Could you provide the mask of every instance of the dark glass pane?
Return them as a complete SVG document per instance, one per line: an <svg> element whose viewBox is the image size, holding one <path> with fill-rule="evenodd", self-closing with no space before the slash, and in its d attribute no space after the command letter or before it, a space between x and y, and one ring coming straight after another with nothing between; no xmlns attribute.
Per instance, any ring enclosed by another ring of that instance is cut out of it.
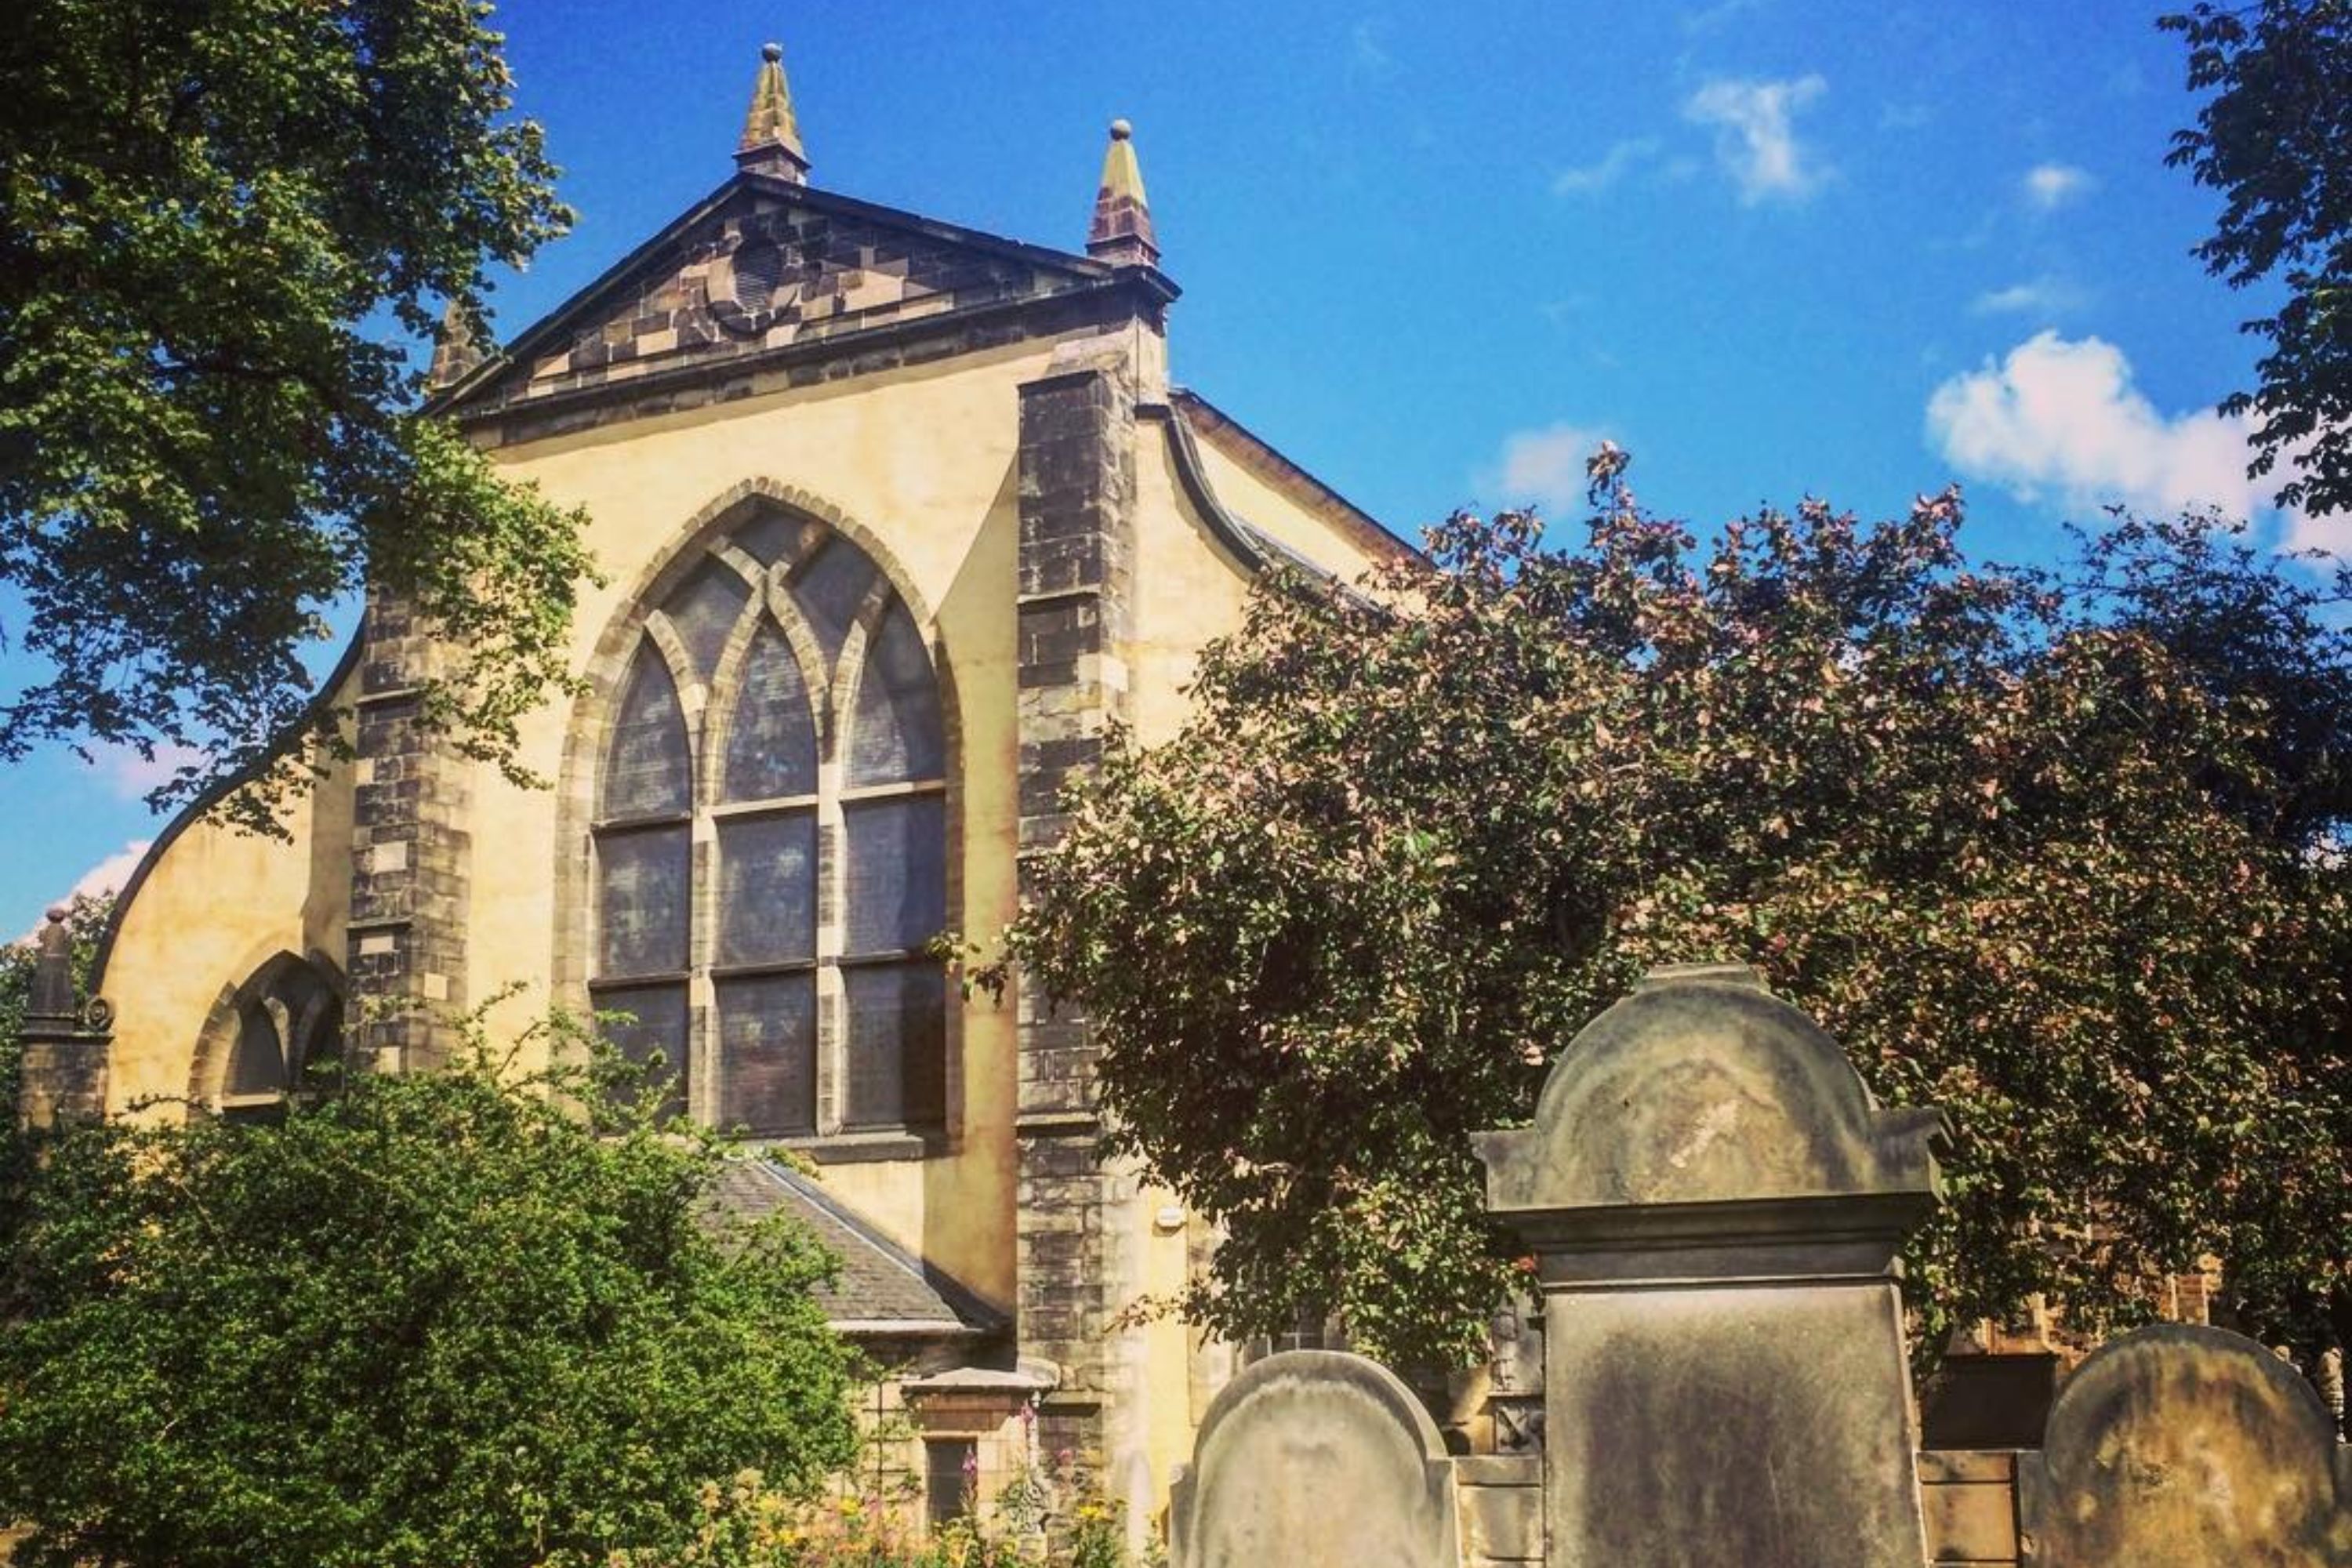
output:
<svg viewBox="0 0 2352 1568"><path fill-rule="evenodd" d="M928 654L908 613L894 600L869 645L859 681L850 742L847 783L854 786L944 776L944 755L937 689Z"/></svg>
<svg viewBox="0 0 2352 1568"><path fill-rule="evenodd" d="M664 610L692 657L696 672L707 683L711 678L719 658L751 595L751 588L732 568L718 560L706 560L664 604Z"/></svg>
<svg viewBox="0 0 2352 1568"><path fill-rule="evenodd" d="M226 1092L234 1095L280 1093L287 1088L287 1075L278 1024L265 1002L257 998L247 1004L241 1012L239 1032L226 1078Z"/></svg>
<svg viewBox="0 0 2352 1568"><path fill-rule="evenodd" d="M944 802L937 795L852 803L844 807L845 856L844 884L846 924L845 952L855 954L913 948L933 938L945 924Z"/></svg>
<svg viewBox="0 0 2352 1568"><path fill-rule="evenodd" d="M816 839L814 813L799 811L779 816L722 822L719 827L719 938L717 962L724 965L811 958L814 955Z"/></svg>
<svg viewBox="0 0 2352 1568"><path fill-rule="evenodd" d="M792 595L818 638L829 668L838 658L839 651L876 573L865 554L845 541L835 539L824 543L812 563L792 582Z"/></svg>
<svg viewBox="0 0 2352 1568"><path fill-rule="evenodd" d="M675 686L658 650L647 641L637 655L618 709L602 784L598 815L605 818L686 812L690 806L690 768L685 720Z"/></svg>
<svg viewBox="0 0 2352 1568"><path fill-rule="evenodd" d="M343 1013L341 998L325 992L308 1006L297 1021L293 1074L299 1087L320 1087L332 1080L341 1063Z"/></svg>
<svg viewBox="0 0 2352 1568"><path fill-rule="evenodd" d="M755 636L742 668L726 756L723 797L730 802L814 794L817 786L817 748L812 711L801 669L782 633L772 625L762 625Z"/></svg>
<svg viewBox="0 0 2352 1568"><path fill-rule="evenodd" d="M846 1126L932 1125L944 1118L945 975L935 963L845 968L847 1078L843 1119Z"/></svg>
<svg viewBox="0 0 2352 1568"><path fill-rule="evenodd" d="M777 560L796 558L803 524L780 513L770 511L761 513L737 530L730 538L733 542L764 565L772 565Z"/></svg>
<svg viewBox="0 0 2352 1568"><path fill-rule="evenodd" d="M976 1483L976 1441L970 1438L925 1439L926 1468L926 1503L929 1525L935 1529L968 1516L972 1500L971 1492Z"/></svg>
<svg viewBox="0 0 2352 1568"><path fill-rule="evenodd" d="M271 984L270 993L280 1000L286 1008L295 1039L299 1041L304 1037L309 1020L317 1006L331 994L330 986L309 962L295 961L287 963Z"/></svg>
<svg viewBox="0 0 2352 1568"><path fill-rule="evenodd" d="M618 976L673 973L688 967L689 829L681 826L599 835L596 845L599 877L599 975Z"/></svg>
<svg viewBox="0 0 2352 1568"><path fill-rule="evenodd" d="M609 1021L600 1024L601 1034L629 1061L645 1066L660 1057L653 1078L668 1081L670 1091L662 1105L665 1112L675 1113L683 1109L688 1064L686 990L682 984L598 989L592 999L597 1014L630 1014L631 1021Z"/></svg>
<svg viewBox="0 0 2352 1568"><path fill-rule="evenodd" d="M753 1133L772 1136L813 1133L815 1128L815 1009L814 973L723 981L716 989L719 1016L719 1127L742 1127Z"/></svg>

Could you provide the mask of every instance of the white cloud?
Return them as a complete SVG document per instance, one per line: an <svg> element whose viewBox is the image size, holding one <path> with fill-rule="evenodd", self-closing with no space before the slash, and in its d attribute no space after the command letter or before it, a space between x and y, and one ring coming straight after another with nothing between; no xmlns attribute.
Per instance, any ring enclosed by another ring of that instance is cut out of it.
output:
<svg viewBox="0 0 2352 1568"><path fill-rule="evenodd" d="M2095 336L2073 341L2045 330L1980 369L1947 379L1930 395L1926 416L1927 437L1961 475L1995 483L2028 502L2050 500L2080 510L2115 502L2161 512L2210 505L2233 517L2251 518L2273 513L2268 485L2247 479L2249 420L2201 409L2167 416L2136 387L2130 364L2119 348ZM2284 519L2290 545L2342 548L2352 537L2290 512Z"/></svg>
<svg viewBox="0 0 2352 1568"><path fill-rule="evenodd" d="M1793 117L1825 91L1824 78L1815 74L1787 81L1718 79L1705 83L1684 106L1686 119L1717 128L1717 161L1739 186L1742 201L1750 205L1770 198L1801 199L1819 186L1823 173L1794 133Z"/></svg>
<svg viewBox="0 0 2352 1568"><path fill-rule="evenodd" d="M142 799L151 791L171 781L183 767L205 764L209 755L200 748L172 743L155 746L152 757L143 757L133 748L123 744L94 749L98 769L110 788L122 799Z"/></svg>
<svg viewBox="0 0 2352 1568"><path fill-rule="evenodd" d="M120 850L99 862L85 872L57 903L68 903L80 896L110 896L120 892L150 847L152 840L139 839L129 842ZM45 917L21 936L17 942L30 941L37 936L46 921Z"/></svg>
<svg viewBox="0 0 2352 1568"><path fill-rule="evenodd" d="M129 841L121 850L100 861L85 872L69 891L67 898L110 895L120 892L152 845L151 838Z"/></svg>
<svg viewBox="0 0 2352 1568"><path fill-rule="evenodd" d="M1386 16L1369 16L1359 20L1351 29L1348 70L1351 79L1377 81L1385 80L1395 73L1396 62L1388 46L1391 26Z"/></svg>
<svg viewBox="0 0 2352 1568"><path fill-rule="evenodd" d="M1654 138L1637 138L1617 141L1599 161L1590 164L1563 170L1554 176L1552 191L1559 195L1601 193L1615 184L1637 165L1656 156L1660 145Z"/></svg>
<svg viewBox="0 0 2352 1568"><path fill-rule="evenodd" d="M2291 511L2284 544L2289 548L2307 550L2314 549L2329 552L2347 563L2352 563L2352 514L2338 512L2316 518Z"/></svg>
<svg viewBox="0 0 2352 1568"><path fill-rule="evenodd" d="M2076 309L2085 301L2082 290L2064 279L2046 275L1979 295L1971 304L1971 311L1979 315L2010 313L2051 316Z"/></svg>
<svg viewBox="0 0 2352 1568"><path fill-rule="evenodd" d="M1761 9L1764 0L1721 0L1717 3L1682 16L1681 25L1686 34L1696 36L1714 32L1744 15Z"/></svg>
<svg viewBox="0 0 2352 1568"><path fill-rule="evenodd" d="M2027 202L2042 211L2052 211L2086 195L2095 187L2096 182L2088 172L2077 166L2056 163L2044 163L2034 166L2022 177L2021 185Z"/></svg>
<svg viewBox="0 0 2352 1568"><path fill-rule="evenodd" d="M1476 479L1476 489L1498 506L1519 506L1531 501L1552 512L1565 512L1583 505L1587 492L1586 462L1608 435L1601 427L1559 423L1545 427L1514 433L1506 438L1497 462Z"/></svg>

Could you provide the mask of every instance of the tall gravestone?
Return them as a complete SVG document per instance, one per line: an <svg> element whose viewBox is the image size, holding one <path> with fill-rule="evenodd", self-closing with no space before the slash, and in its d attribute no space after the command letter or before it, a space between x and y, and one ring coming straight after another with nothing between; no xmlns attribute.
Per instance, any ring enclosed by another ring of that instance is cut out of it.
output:
<svg viewBox="0 0 2352 1568"><path fill-rule="evenodd" d="M1196 1437L1193 1461L1171 1488L1173 1568L1457 1568L1458 1530L1451 1468L1438 1429L1425 1408L1398 1378L1374 1363L1347 1352L1300 1350L1270 1356L1246 1368L1213 1403Z"/></svg>
<svg viewBox="0 0 2352 1568"><path fill-rule="evenodd" d="M1937 1179L1929 1142L1944 1125L1938 1111L1877 1110L1834 1041L1741 967L1714 965L1660 970L1580 1033L1551 1071L1530 1128L1477 1134L1492 1212L1534 1251L1546 1310L1546 1506L1551 1568L1658 1568L1738 1563L1744 1568L1920 1568L1926 1558L1895 1257L1904 1238L1934 1207Z"/></svg>
<svg viewBox="0 0 2352 1568"><path fill-rule="evenodd" d="M2042 1449L2021 1460L2019 1509L2026 1563L2042 1568L2344 1568L2352 1565L2352 1450L2336 1444L2331 1415L2298 1372L2250 1340L2215 1329L2161 1324L2113 1341L2088 1359L2066 1383L2051 1414Z"/></svg>
<svg viewBox="0 0 2352 1568"><path fill-rule="evenodd" d="M20 1080L17 1116L20 1126L45 1130L61 1121L100 1120L105 1112L111 1008L99 997L79 1004L72 972L72 938L68 923L69 910L63 905L50 908L36 942L35 966L17 1031Z"/></svg>

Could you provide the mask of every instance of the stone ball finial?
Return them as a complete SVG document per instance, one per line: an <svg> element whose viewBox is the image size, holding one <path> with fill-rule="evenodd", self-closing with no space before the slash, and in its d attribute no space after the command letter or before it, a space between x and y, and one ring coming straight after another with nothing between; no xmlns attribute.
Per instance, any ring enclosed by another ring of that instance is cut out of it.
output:
<svg viewBox="0 0 2352 1568"><path fill-rule="evenodd" d="M1111 120L1108 129L1110 137L1116 141L1129 140L1132 134L1132 127L1129 121L1123 117Z"/></svg>
<svg viewBox="0 0 2352 1568"><path fill-rule="evenodd" d="M49 923L62 924L68 919L70 912L68 906L62 903L49 905L46 911L46 919Z"/></svg>
<svg viewBox="0 0 2352 1568"><path fill-rule="evenodd" d="M764 60L770 63L781 62L782 51L779 43L772 41L762 45L761 54Z"/></svg>

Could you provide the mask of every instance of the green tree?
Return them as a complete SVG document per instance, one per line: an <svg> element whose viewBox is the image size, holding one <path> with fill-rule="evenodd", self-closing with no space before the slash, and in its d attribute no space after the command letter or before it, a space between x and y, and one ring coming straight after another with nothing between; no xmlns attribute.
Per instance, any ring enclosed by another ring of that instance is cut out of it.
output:
<svg viewBox="0 0 2352 1568"><path fill-rule="evenodd" d="M2241 288L2275 279L2286 295L2274 312L2246 323L2245 331L2268 342L2256 392L2231 395L2222 411L2255 414L2253 475L2272 474L2284 457L2292 472L2277 490L2278 502L2320 515L2352 508L2352 6L2342 0L2260 0L2260 4L2200 4L2159 20L2159 27L2181 34L2188 49L2188 85L2192 92L2210 92L2194 127L2177 132L2168 160L2227 197L2217 230L2194 251L2212 273Z"/></svg>
<svg viewBox="0 0 2352 1568"><path fill-rule="evenodd" d="M2352 638L2317 627L2329 595L2189 526L2126 529L2095 543L2072 580L1967 563L1956 493L1867 529L1818 503L1731 523L1708 549L1618 489L1577 550L1548 550L1531 516L1456 517L1432 533L1434 569L1395 568L1357 597L1275 579L1255 593L1244 629L1203 657L1191 723L1166 746L1118 752L1083 795L1008 942L1026 975L1094 1020L1111 1138L1223 1231L1213 1272L1186 1300L1193 1316L1244 1338L1336 1312L1360 1343L1402 1360L1472 1354L1489 1306L1512 1284L1513 1246L1486 1221L1469 1131L1525 1121L1544 1073L1576 1030L1658 963L1740 960L1824 1023L1882 1101L1949 1109L1949 1203L1913 1250L1908 1285L1932 1331L2051 1293L2086 1328L2140 1310L2154 1278L2218 1255L2266 1332L2352 1331L2352 941L2340 818L2290 773L2273 693L2232 679L2285 624L2309 631L2304 710L2352 715ZM2209 617L2145 597L2168 580L2200 583ZM2164 636L2228 626L2223 642L2176 652Z"/></svg>
<svg viewBox="0 0 2352 1568"><path fill-rule="evenodd" d="M232 1568L512 1568L683 1546L706 1489L753 1468L787 1492L804 1492L855 1451L846 1356L808 1290L832 1264L802 1232L776 1223L722 1229L710 1204L720 1145L635 1110L588 1075L515 1080L479 1047L445 1072L364 1076L262 1125L193 1120L74 1128L50 1145L8 1265L0 1339L0 1517L29 1526L17 1563Z"/></svg>
<svg viewBox="0 0 2352 1568"><path fill-rule="evenodd" d="M0 39L0 580L17 603L13 637L44 675L0 700L0 760L49 739L186 749L200 756L150 797L160 808L251 764L281 788L294 782L304 750L280 739L307 712L311 684L299 656L324 632L320 611L366 583L405 600L463 654L428 695L430 710L471 753L512 766L516 719L564 675L564 632L585 559L574 515L499 481L485 458L445 423L422 414L409 345L432 332L437 300L481 330L485 258L522 258L566 226L536 125L509 119L512 86L478 0L22 0ZM268 821L272 792L262 788L230 803L251 824Z"/></svg>

